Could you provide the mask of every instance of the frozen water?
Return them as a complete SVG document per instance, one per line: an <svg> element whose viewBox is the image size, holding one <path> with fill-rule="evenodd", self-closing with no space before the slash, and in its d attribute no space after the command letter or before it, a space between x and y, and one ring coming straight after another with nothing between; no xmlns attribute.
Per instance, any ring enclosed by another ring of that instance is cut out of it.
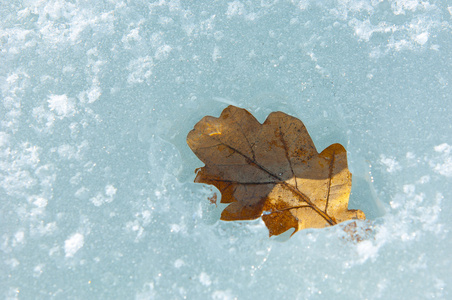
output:
<svg viewBox="0 0 452 300"><path fill-rule="evenodd" d="M307 0L215 1L128 1L4 0L0 7L0 201L0 297L7 299L315 299L407 299L452 297L451 247L452 107L452 37L452 7L445 1L391 0L355 0L311 1ZM186 134L203 115L218 115L229 103L249 109L261 122L271 111L280 110L302 119L320 150L337 141L348 149L350 168L354 177L350 206L364 210L370 221L349 225L299 232L292 237L269 238L263 222L219 222L220 208L208 201L215 191L212 187L192 183L195 168L203 166L185 144Z"/></svg>

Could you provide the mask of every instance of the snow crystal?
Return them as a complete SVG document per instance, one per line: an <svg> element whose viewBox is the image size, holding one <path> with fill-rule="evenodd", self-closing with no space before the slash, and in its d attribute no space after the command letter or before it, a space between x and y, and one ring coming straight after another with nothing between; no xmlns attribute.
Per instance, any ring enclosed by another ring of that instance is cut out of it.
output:
<svg viewBox="0 0 452 300"><path fill-rule="evenodd" d="M400 164L397 162L395 158L387 157L386 156L382 154L381 156L380 154L380 161L386 168L387 172L392 173L401 170Z"/></svg>
<svg viewBox="0 0 452 300"><path fill-rule="evenodd" d="M215 46L213 50L212 59L213 61L217 61L220 57L221 59L221 53L219 47Z"/></svg>
<svg viewBox="0 0 452 300"><path fill-rule="evenodd" d="M96 206L100 206L106 202L105 199L105 197L100 193L99 192L96 196L91 198L90 201Z"/></svg>
<svg viewBox="0 0 452 300"><path fill-rule="evenodd" d="M109 184L105 186L104 193L98 192L96 196L90 198L90 201L96 206L100 206L106 203L111 203L114 199L115 193L116 195L117 190L113 185ZM89 190L83 187L82 188L78 190L76 194L80 197L87 192Z"/></svg>
<svg viewBox="0 0 452 300"><path fill-rule="evenodd" d="M9 136L8 134L4 132L0 132L0 147L6 147L9 143Z"/></svg>
<svg viewBox="0 0 452 300"><path fill-rule="evenodd" d="M229 290L217 290L213 292L211 298L214 300L230 300L237 299L237 297L234 297L231 291Z"/></svg>
<svg viewBox="0 0 452 300"><path fill-rule="evenodd" d="M199 281L200 281L202 285L206 286L210 286L212 283L210 277L207 273L203 272L199 275Z"/></svg>
<svg viewBox="0 0 452 300"><path fill-rule="evenodd" d="M360 257L361 262L363 262L370 258L374 260L375 260L376 256L377 256L379 247L375 245L370 241L361 241L357 246L357 252Z"/></svg>
<svg viewBox="0 0 452 300"><path fill-rule="evenodd" d="M23 243L25 235L26 234L22 231L17 232L14 236L14 239L15 243Z"/></svg>
<svg viewBox="0 0 452 300"><path fill-rule="evenodd" d="M40 208L43 208L47 206L48 202L48 200L42 197L36 197L36 200L32 203L35 205Z"/></svg>
<svg viewBox="0 0 452 300"><path fill-rule="evenodd" d="M422 5L426 5L426 3L423 3L418 0L405 0L401 1L400 0L396 1L392 1L391 6L395 15L405 14L406 10L411 11L415 11L418 7Z"/></svg>
<svg viewBox="0 0 452 300"><path fill-rule="evenodd" d="M450 154L452 150L452 146L451 146L446 143L444 143L434 147L434 150L439 153Z"/></svg>
<svg viewBox="0 0 452 300"><path fill-rule="evenodd" d="M236 1L230 2L229 1L228 6L226 14L229 18L230 17L238 15L242 15L245 13L245 9L244 4L239 1L235 0Z"/></svg>
<svg viewBox="0 0 452 300"><path fill-rule="evenodd" d="M60 157L68 159L73 159L71 158L75 157L76 151L74 146L67 144L65 144L58 147L58 153Z"/></svg>
<svg viewBox="0 0 452 300"><path fill-rule="evenodd" d="M410 160L414 160L416 157L414 153L412 152L407 152L406 154L406 158Z"/></svg>
<svg viewBox="0 0 452 300"><path fill-rule="evenodd" d="M153 59L149 56L145 56L145 57L138 58L131 61L127 69L130 71L127 81L131 84L136 83L141 83L148 79L152 74L153 63Z"/></svg>
<svg viewBox="0 0 452 300"><path fill-rule="evenodd" d="M431 179L429 175L425 175L421 177L417 182L417 183L422 184L424 184L430 182L430 178Z"/></svg>
<svg viewBox="0 0 452 300"><path fill-rule="evenodd" d="M96 82L87 92L86 94L88 98L88 103L92 103L99 99L102 94L102 91L100 87L99 87Z"/></svg>
<svg viewBox="0 0 452 300"><path fill-rule="evenodd" d="M9 266L13 269L19 266L20 264L20 263L16 258L12 258L7 260L6 259L5 264Z"/></svg>
<svg viewBox="0 0 452 300"><path fill-rule="evenodd" d="M141 223L137 220L133 220L135 221L130 221L126 223L126 230L130 232L136 233L135 242L141 241L140 240L143 236L145 232L144 229L144 227L139 224Z"/></svg>
<svg viewBox="0 0 452 300"><path fill-rule="evenodd" d="M177 259L174 263L174 267L177 268L179 268L185 265L185 262L181 259Z"/></svg>
<svg viewBox="0 0 452 300"><path fill-rule="evenodd" d="M170 231L176 233L177 233L183 230L184 228L184 227L178 224L171 224L170 227Z"/></svg>
<svg viewBox="0 0 452 300"><path fill-rule="evenodd" d="M73 257L84 245L84 237L81 233L76 233L71 236L65 241L64 246L65 256L68 257Z"/></svg>
<svg viewBox="0 0 452 300"><path fill-rule="evenodd" d="M116 194L117 190L113 185L107 185L105 188L105 192L106 196L111 197L112 197Z"/></svg>
<svg viewBox="0 0 452 300"><path fill-rule="evenodd" d="M433 159L430 163L430 164L433 168L434 171L444 176L448 177L452 177L452 153L451 155L452 148L449 144L445 143L439 145L434 147L434 149L436 152L441 154L440 158Z"/></svg>
<svg viewBox="0 0 452 300"><path fill-rule="evenodd" d="M75 112L75 104L73 100L68 98L67 95L63 94L64 95L50 95L48 100L47 100L50 110L54 111L61 117L66 117L74 114Z"/></svg>
<svg viewBox="0 0 452 300"><path fill-rule="evenodd" d="M41 276L43 272L44 264L40 264L36 266L35 266L33 270L33 277L36 278L40 277Z"/></svg>
<svg viewBox="0 0 452 300"><path fill-rule="evenodd" d="M168 58L171 51L172 51L172 47L168 45L163 45L159 47L158 47L155 53L155 59L160 60L164 60Z"/></svg>
<svg viewBox="0 0 452 300"><path fill-rule="evenodd" d="M428 40L429 36L428 32L424 32L424 33L419 34L415 36L414 40L421 45L424 45Z"/></svg>

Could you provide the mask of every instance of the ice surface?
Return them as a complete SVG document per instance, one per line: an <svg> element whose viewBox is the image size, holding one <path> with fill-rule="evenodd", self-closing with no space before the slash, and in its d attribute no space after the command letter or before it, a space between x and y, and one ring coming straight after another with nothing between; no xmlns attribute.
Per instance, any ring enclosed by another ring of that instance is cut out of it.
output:
<svg viewBox="0 0 452 300"><path fill-rule="evenodd" d="M452 111L452 37L452 8L443 1L394 0L274 1L112 1L3 1L0 8L0 205L0 297L7 299L299 299L388 299L451 298L451 243ZM349 165L354 177L350 206L362 209L370 219L351 231L347 224L320 230L303 230L292 237L268 238L268 231L261 221L241 222L219 222L222 206L211 204L208 200L216 191L211 187L193 183L194 169L202 165L185 144L186 134L203 115L217 115L229 104L245 107L261 121L272 111L281 110L303 120L319 151L338 141L348 149Z"/></svg>

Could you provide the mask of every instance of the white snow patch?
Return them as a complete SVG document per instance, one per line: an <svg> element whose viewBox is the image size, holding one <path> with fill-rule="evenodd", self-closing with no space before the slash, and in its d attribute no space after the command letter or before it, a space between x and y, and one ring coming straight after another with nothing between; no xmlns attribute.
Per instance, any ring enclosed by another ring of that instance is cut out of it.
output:
<svg viewBox="0 0 452 300"><path fill-rule="evenodd" d="M212 282L211 281L210 277L207 273L203 272L201 272L201 274L199 276L199 281L200 281L202 285L206 286L210 286Z"/></svg>
<svg viewBox="0 0 452 300"><path fill-rule="evenodd" d="M387 46L388 49L392 49L396 51L411 50L413 47L412 43L408 41L405 39L398 40L390 39L390 41Z"/></svg>
<svg viewBox="0 0 452 300"><path fill-rule="evenodd" d="M426 231L430 231L438 235L442 233L443 229L443 224L438 223L440 212L441 214L441 203L444 197L441 193L437 193L435 198L435 202L431 205L427 207L419 208L418 210L422 209L422 213L419 219L422 224L422 228Z"/></svg>
<svg viewBox="0 0 452 300"><path fill-rule="evenodd" d="M390 228L390 230L384 226L380 226L376 235L374 240L365 240L359 243L358 244L356 249L358 254L360 258L358 261L359 263L363 263L370 259L374 262L378 256L379 251L381 247L382 247L393 238L396 239L397 237L393 235L393 230L397 232L397 229ZM355 264L352 261L351 264Z"/></svg>
<svg viewBox="0 0 452 300"><path fill-rule="evenodd" d="M141 37L139 33L140 29L139 26L138 28L134 28L130 30L130 31L127 35L122 38L122 42L128 45L129 41L141 41L142 38Z"/></svg>
<svg viewBox="0 0 452 300"><path fill-rule="evenodd" d="M165 16L159 16L159 18L158 23L162 25L166 25L174 23L174 20L172 18Z"/></svg>
<svg viewBox="0 0 452 300"><path fill-rule="evenodd" d="M382 154L381 156L380 154L380 163L387 167L386 168L387 172L392 173L401 170L400 164L397 162L395 158L387 157L386 156Z"/></svg>
<svg viewBox="0 0 452 300"><path fill-rule="evenodd" d="M38 264L38 265L34 267L33 272L33 277L36 278L40 277L40 276L43 272L43 270L44 264Z"/></svg>
<svg viewBox="0 0 452 300"><path fill-rule="evenodd" d="M433 169L433 170L441 175L448 177L452 177L452 156L451 154L452 148L449 144L445 143L439 145L434 147L434 149L436 152L441 154L440 158L434 159L430 161L430 165Z"/></svg>
<svg viewBox="0 0 452 300"><path fill-rule="evenodd" d="M423 33L416 35L414 39L418 44L423 45L427 42L429 37L429 33L427 32L423 32Z"/></svg>
<svg viewBox="0 0 452 300"><path fill-rule="evenodd" d="M374 58L394 52L419 49L426 46L432 32L436 32L437 30L441 30L442 24L438 19L422 17L413 17L411 13L408 16L409 20L404 24L387 20L376 23L376 20L368 17L354 17L349 20L348 25L355 30L355 35L359 40L368 42L374 33L380 33L379 36L385 36L386 43L378 43L376 47L371 46L370 57ZM391 4L394 15L403 15L407 12L422 11L435 11L439 13L440 9L435 4L431 4L426 1L411 0L399 1L395 0ZM352 10L349 9L341 12L337 12L338 18L346 20ZM369 6L364 4L364 10L372 12L378 3L376 2ZM430 49L439 49L437 45L431 45ZM349 3L356 3L352 1Z"/></svg>
<svg viewBox="0 0 452 300"><path fill-rule="evenodd" d="M0 132L0 147L5 147L9 145L9 138L10 136L5 132Z"/></svg>
<svg viewBox="0 0 452 300"><path fill-rule="evenodd" d="M237 298L233 296L231 291L229 290L217 290L212 293L212 299L217 300L230 300L237 299Z"/></svg>
<svg viewBox="0 0 452 300"><path fill-rule="evenodd" d="M126 230L130 232L136 233L135 242L139 242L140 240L144 235L144 227L141 226L139 221L137 220L133 220L135 221L130 221L126 223Z"/></svg>
<svg viewBox="0 0 452 300"><path fill-rule="evenodd" d="M151 219L151 212L148 210L146 210L141 213L141 215L143 220L143 224L146 225L150 223Z"/></svg>
<svg viewBox="0 0 452 300"><path fill-rule="evenodd" d="M39 107L35 107L32 111L32 115L36 120L38 124L32 126L34 129L40 132L51 133L54 125L55 120L55 116L54 113L47 111L44 107L40 106ZM43 127L37 126L42 124L42 126Z"/></svg>
<svg viewBox="0 0 452 300"><path fill-rule="evenodd" d="M57 148L51 148L51 152L57 152L60 157L60 158L69 160L74 159L80 160L83 156L87 149L89 145L89 144L85 139L80 145L74 146L69 144L65 144L61 145Z"/></svg>
<svg viewBox="0 0 452 300"><path fill-rule="evenodd" d="M439 223L441 211L441 204L444 197L441 193L436 193L435 199L431 199L424 192L416 192L416 184L407 184L403 186L403 193L396 194L389 203L392 211L383 217L385 223L374 226L375 235L374 239L365 240L357 244L356 249L359 259L348 263L352 265L356 263L363 263L370 259L374 261L378 256L380 249L391 243L407 243L418 240L420 236L433 233L439 237L445 237L444 224Z"/></svg>
<svg viewBox="0 0 452 300"><path fill-rule="evenodd" d="M65 257L73 257L77 251L79 251L84 245L84 237L83 235L79 233L75 233L66 240L64 246L65 253Z"/></svg>
<svg viewBox="0 0 452 300"><path fill-rule="evenodd" d="M17 266L21 264L20 263L16 258L10 258L12 259L8 259L4 261L5 264L9 266L13 269L17 267Z"/></svg>
<svg viewBox="0 0 452 300"><path fill-rule="evenodd" d="M451 146L446 143L444 143L434 147L434 149L436 152L449 154L451 152L452 148L452 146Z"/></svg>
<svg viewBox="0 0 452 300"><path fill-rule="evenodd" d="M141 292L140 292L135 295L135 299L138 300L143 300L156 299L156 293L154 290L154 283L152 282L144 284L144 287Z"/></svg>
<svg viewBox="0 0 452 300"><path fill-rule="evenodd" d="M416 158L416 155L412 152L407 152L406 154L406 158L410 160L412 160Z"/></svg>
<svg viewBox="0 0 452 300"><path fill-rule="evenodd" d="M370 258L374 260L377 256L379 247L375 245L370 241L368 240L364 240L366 241L363 241L357 245L357 252L361 259L361 262L363 262Z"/></svg>
<svg viewBox="0 0 452 300"><path fill-rule="evenodd" d="M214 36L215 40L220 41L224 38L224 33L221 31L216 31L214 34Z"/></svg>
<svg viewBox="0 0 452 300"><path fill-rule="evenodd" d="M105 192L106 196L111 197L112 197L116 194L117 190L114 186L110 184L105 187Z"/></svg>
<svg viewBox="0 0 452 300"><path fill-rule="evenodd" d="M65 117L73 115L75 112L75 105L74 100L68 98L66 94L62 94L64 95L50 95L48 101L47 99L48 105L51 111L55 111L60 117Z"/></svg>
<svg viewBox="0 0 452 300"><path fill-rule="evenodd" d="M157 49L154 56L156 60L163 60L167 59L169 55L172 50L172 47L168 45L165 44L157 48Z"/></svg>
<svg viewBox="0 0 452 300"><path fill-rule="evenodd" d="M174 263L174 267L177 268L179 268L185 265L185 262L181 259L176 259Z"/></svg>
<svg viewBox="0 0 452 300"><path fill-rule="evenodd" d="M350 22L352 26L353 24L355 29L355 34L361 39L367 41L369 41L370 38L373 33L376 29L371 25L369 20L368 20L361 22L356 19Z"/></svg>
<svg viewBox="0 0 452 300"><path fill-rule="evenodd" d="M164 33L160 31L152 34L150 39L151 45L154 48L156 48L164 44L164 40L163 39Z"/></svg>
<svg viewBox="0 0 452 300"><path fill-rule="evenodd" d="M422 176L417 182L417 183L422 184L424 184L430 182L430 176L428 175L424 175L426 176Z"/></svg>
<svg viewBox="0 0 452 300"><path fill-rule="evenodd" d="M391 6L392 9L394 14L397 15L403 14L404 15L406 10L410 11L414 11L420 6L424 5L425 4L418 0L395 0L397 1L392 1Z"/></svg>
<svg viewBox="0 0 452 300"><path fill-rule="evenodd" d="M297 1L291 0L292 4L296 4L297 7L301 10L305 10L309 7L310 3L310 0L302 0L298 1L298 3L295 2ZM292 21L291 19L291 23L292 25Z"/></svg>
<svg viewBox="0 0 452 300"><path fill-rule="evenodd" d="M411 184L405 184L407 185L403 185L403 192L409 196L414 196L415 194L415 185Z"/></svg>
<svg viewBox="0 0 452 300"><path fill-rule="evenodd" d="M106 202L106 198L100 193L98 193L98 194L90 199L90 200L94 205L94 206L98 207L102 205Z"/></svg>
<svg viewBox="0 0 452 300"><path fill-rule="evenodd" d="M154 65L153 60L150 56L144 56L146 57L141 57L131 61L126 69L131 72L130 73L127 80L129 84L139 83L143 83L145 80L149 79L152 74L152 70Z"/></svg>
<svg viewBox="0 0 452 300"><path fill-rule="evenodd" d="M245 14L245 9L244 4L239 1L228 2L228 8L226 14L228 17L229 18L233 16L241 15Z"/></svg>
<svg viewBox="0 0 452 300"><path fill-rule="evenodd" d="M22 231L18 231L14 236L14 241L16 244L20 244L24 242L25 233Z"/></svg>
<svg viewBox="0 0 452 300"><path fill-rule="evenodd" d="M89 189L85 187L83 187L79 188L75 193L74 196L80 199L84 199L88 197L88 194L90 190Z"/></svg>
<svg viewBox="0 0 452 300"><path fill-rule="evenodd" d="M353 27L355 31L355 34L360 40L369 41L373 33L377 32L380 33L389 33L393 32L397 30L396 26L387 24L388 23L380 23L376 25L371 24L369 19L362 21L355 18L349 22L349 25Z"/></svg>
<svg viewBox="0 0 452 300"><path fill-rule="evenodd" d="M32 203L35 205L40 208L43 208L47 206L48 202L48 200L44 198L40 197L36 197L36 200Z"/></svg>
<svg viewBox="0 0 452 300"><path fill-rule="evenodd" d="M99 99L99 98L102 94L102 90L101 89L97 84L93 84L93 85L87 93L86 96L87 94L88 99L88 103L92 103Z"/></svg>
<svg viewBox="0 0 452 300"><path fill-rule="evenodd" d="M57 244L57 246L55 246L49 249L48 255L51 256L56 255L54 254L59 254L60 252L60 248Z"/></svg>
<svg viewBox="0 0 452 300"><path fill-rule="evenodd" d="M116 195L117 189L112 185L110 184L105 186L105 194L103 194L100 192L89 200L97 207L102 205L105 203L111 203L114 199L115 193Z"/></svg>
<svg viewBox="0 0 452 300"><path fill-rule="evenodd" d="M170 231L176 233L180 232L183 228L182 229L181 225L177 224L171 224L170 229Z"/></svg>
<svg viewBox="0 0 452 300"><path fill-rule="evenodd" d="M220 50L218 46L215 46L213 51L212 58L212 59L214 62L221 58L221 54Z"/></svg>
<svg viewBox="0 0 452 300"><path fill-rule="evenodd" d="M74 158L76 151L74 146L67 144L65 144L58 147L58 153L61 158L70 159Z"/></svg>

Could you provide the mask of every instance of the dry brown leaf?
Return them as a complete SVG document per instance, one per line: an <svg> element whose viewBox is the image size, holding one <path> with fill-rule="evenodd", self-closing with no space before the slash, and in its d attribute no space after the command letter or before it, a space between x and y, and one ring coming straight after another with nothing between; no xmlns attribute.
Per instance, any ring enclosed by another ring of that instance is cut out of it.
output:
<svg viewBox="0 0 452 300"><path fill-rule="evenodd" d="M341 144L333 144L319 154L303 123L299 120L282 112L272 112L262 125L245 109L229 106L224 110L219 118L207 116L197 123L187 138L188 145L205 166L197 170L196 182L214 185L222 194L221 203L230 203L221 214L221 220L250 220L262 217L271 235L278 235L292 228L296 231L307 228L321 228L352 219L365 219L364 213L359 210L348 210L348 203L351 186L351 174L348 169L346 151Z"/></svg>

